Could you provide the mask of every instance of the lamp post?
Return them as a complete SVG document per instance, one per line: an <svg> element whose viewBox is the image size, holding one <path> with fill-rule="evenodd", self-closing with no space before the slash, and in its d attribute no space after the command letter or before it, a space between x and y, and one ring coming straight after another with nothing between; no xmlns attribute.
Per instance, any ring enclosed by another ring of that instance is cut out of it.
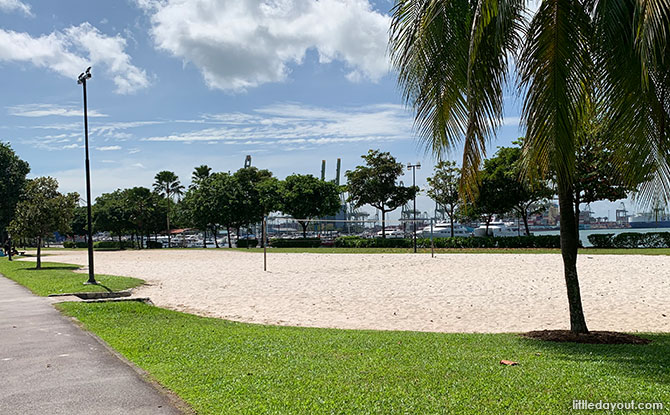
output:
<svg viewBox="0 0 670 415"><path fill-rule="evenodd" d="M416 230L416 191L413 199L413 248L415 254L417 251ZM420 169L421 165L420 162L414 163L416 164L408 163L407 167L409 171L411 169L413 173L413 187L416 187L416 179L415 172L416 174L416 169Z"/></svg>
<svg viewBox="0 0 670 415"><path fill-rule="evenodd" d="M88 67L85 72L80 74L78 77L78 84L82 85L83 89L84 120L85 140L85 158L86 180L87 214L88 269L89 273L88 281L84 284L98 284L95 279L94 268L93 243L92 236L92 219L91 198L90 175L89 148L88 130L87 109L87 93L86 88L87 80L91 78L90 67Z"/></svg>

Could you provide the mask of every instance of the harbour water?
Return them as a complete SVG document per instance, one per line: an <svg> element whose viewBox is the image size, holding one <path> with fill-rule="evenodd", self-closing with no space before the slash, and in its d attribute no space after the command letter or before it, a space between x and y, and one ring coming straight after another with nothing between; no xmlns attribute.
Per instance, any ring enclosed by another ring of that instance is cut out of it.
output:
<svg viewBox="0 0 670 415"><path fill-rule="evenodd" d="M617 235L621 233L626 233L630 232L635 233L664 232L670 232L670 229L666 228L624 228L620 229L603 229L581 230L579 232L582 243L584 247L589 247L593 245L588 241L588 235L595 234L612 234ZM535 235L558 235L560 230L550 230L548 231L531 231Z"/></svg>

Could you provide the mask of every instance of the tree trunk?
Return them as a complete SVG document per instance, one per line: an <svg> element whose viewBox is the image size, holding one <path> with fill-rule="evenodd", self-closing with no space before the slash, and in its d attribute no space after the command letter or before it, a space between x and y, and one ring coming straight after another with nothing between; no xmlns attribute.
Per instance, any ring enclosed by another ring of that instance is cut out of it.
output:
<svg viewBox="0 0 670 415"><path fill-rule="evenodd" d="M485 236L488 237L489 235L489 226L492 219L492 217L490 214L488 217L487 215L485 226Z"/></svg>
<svg viewBox="0 0 670 415"><path fill-rule="evenodd" d="M122 240L121 234L119 232L118 238L119 244L119 248L120 250L123 249Z"/></svg>
<svg viewBox="0 0 670 415"><path fill-rule="evenodd" d="M382 238L386 239L385 226L385 210L381 209L382 215Z"/></svg>
<svg viewBox="0 0 670 415"><path fill-rule="evenodd" d="M524 211L522 214L526 235L526 236L530 236L530 232L528 222L528 217L526 209L524 209Z"/></svg>
<svg viewBox="0 0 670 415"><path fill-rule="evenodd" d="M37 254L36 269L41 269L41 252L42 238L43 237L39 236L37 242Z"/></svg>
<svg viewBox="0 0 670 415"><path fill-rule="evenodd" d="M579 333L587 333L588 331L583 311L577 269L576 265L577 257L579 236L578 235L578 220L575 216L573 201L574 196L572 186L563 187L559 183L558 192L560 211L560 232L561 250L564 267L564 273L567 291L569 307L571 331Z"/></svg>
<svg viewBox="0 0 670 415"><path fill-rule="evenodd" d="M306 238L306 231L308 223L307 222L299 221L299 224L302 226L303 230L303 238Z"/></svg>
<svg viewBox="0 0 670 415"><path fill-rule="evenodd" d="M230 227L231 226L227 226L227 238L229 246L229 248L232 248L231 240Z"/></svg>
<svg viewBox="0 0 670 415"><path fill-rule="evenodd" d="M454 209L452 204L452 208L450 210L449 216L450 220L451 236L453 239L454 235Z"/></svg>
<svg viewBox="0 0 670 415"><path fill-rule="evenodd" d="M213 226L211 230L215 244L215 248L219 249L218 238L217 240L218 232L218 228L217 226Z"/></svg>
<svg viewBox="0 0 670 415"><path fill-rule="evenodd" d="M206 238L207 234L206 227L203 231L203 248L207 248Z"/></svg>
<svg viewBox="0 0 670 415"><path fill-rule="evenodd" d="M167 204L167 213L166 218L167 226L168 246L169 249L171 246L170 224L170 192L166 190Z"/></svg>

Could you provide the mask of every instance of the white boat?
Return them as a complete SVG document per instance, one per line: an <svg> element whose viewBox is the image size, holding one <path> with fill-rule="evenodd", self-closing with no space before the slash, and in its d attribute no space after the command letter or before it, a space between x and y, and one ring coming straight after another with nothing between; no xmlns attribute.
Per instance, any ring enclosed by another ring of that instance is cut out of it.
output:
<svg viewBox="0 0 670 415"><path fill-rule="evenodd" d="M433 238L440 238L451 237L451 226L449 222L440 222L433 225L432 234ZM473 236L472 232L465 227L458 223L454 223L454 237L469 237ZM431 227L426 225L422 230L417 232L417 236L420 237L429 238L431 235Z"/></svg>
<svg viewBox="0 0 670 415"><path fill-rule="evenodd" d="M487 236L498 237L506 237L519 236L519 230L516 228L510 227L503 222L491 222L488 227L488 235L487 233L485 224L480 226L474 230L474 236L481 237Z"/></svg>
<svg viewBox="0 0 670 415"><path fill-rule="evenodd" d="M386 238L394 239L395 238L405 238L405 234L402 230L396 229L386 229L386 230L385 234ZM381 238L383 237L383 233L384 232L380 231L376 234L377 237Z"/></svg>

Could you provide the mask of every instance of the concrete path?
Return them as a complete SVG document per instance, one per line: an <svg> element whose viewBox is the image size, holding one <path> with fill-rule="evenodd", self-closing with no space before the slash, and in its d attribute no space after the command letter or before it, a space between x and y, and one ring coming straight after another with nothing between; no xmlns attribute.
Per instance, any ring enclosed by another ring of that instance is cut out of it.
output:
<svg viewBox="0 0 670 415"><path fill-rule="evenodd" d="M48 299L36 296L23 287L0 275L0 414L106 414L181 414L170 398L143 379L139 372L113 354L96 338L80 329L71 321L55 310Z"/></svg>

